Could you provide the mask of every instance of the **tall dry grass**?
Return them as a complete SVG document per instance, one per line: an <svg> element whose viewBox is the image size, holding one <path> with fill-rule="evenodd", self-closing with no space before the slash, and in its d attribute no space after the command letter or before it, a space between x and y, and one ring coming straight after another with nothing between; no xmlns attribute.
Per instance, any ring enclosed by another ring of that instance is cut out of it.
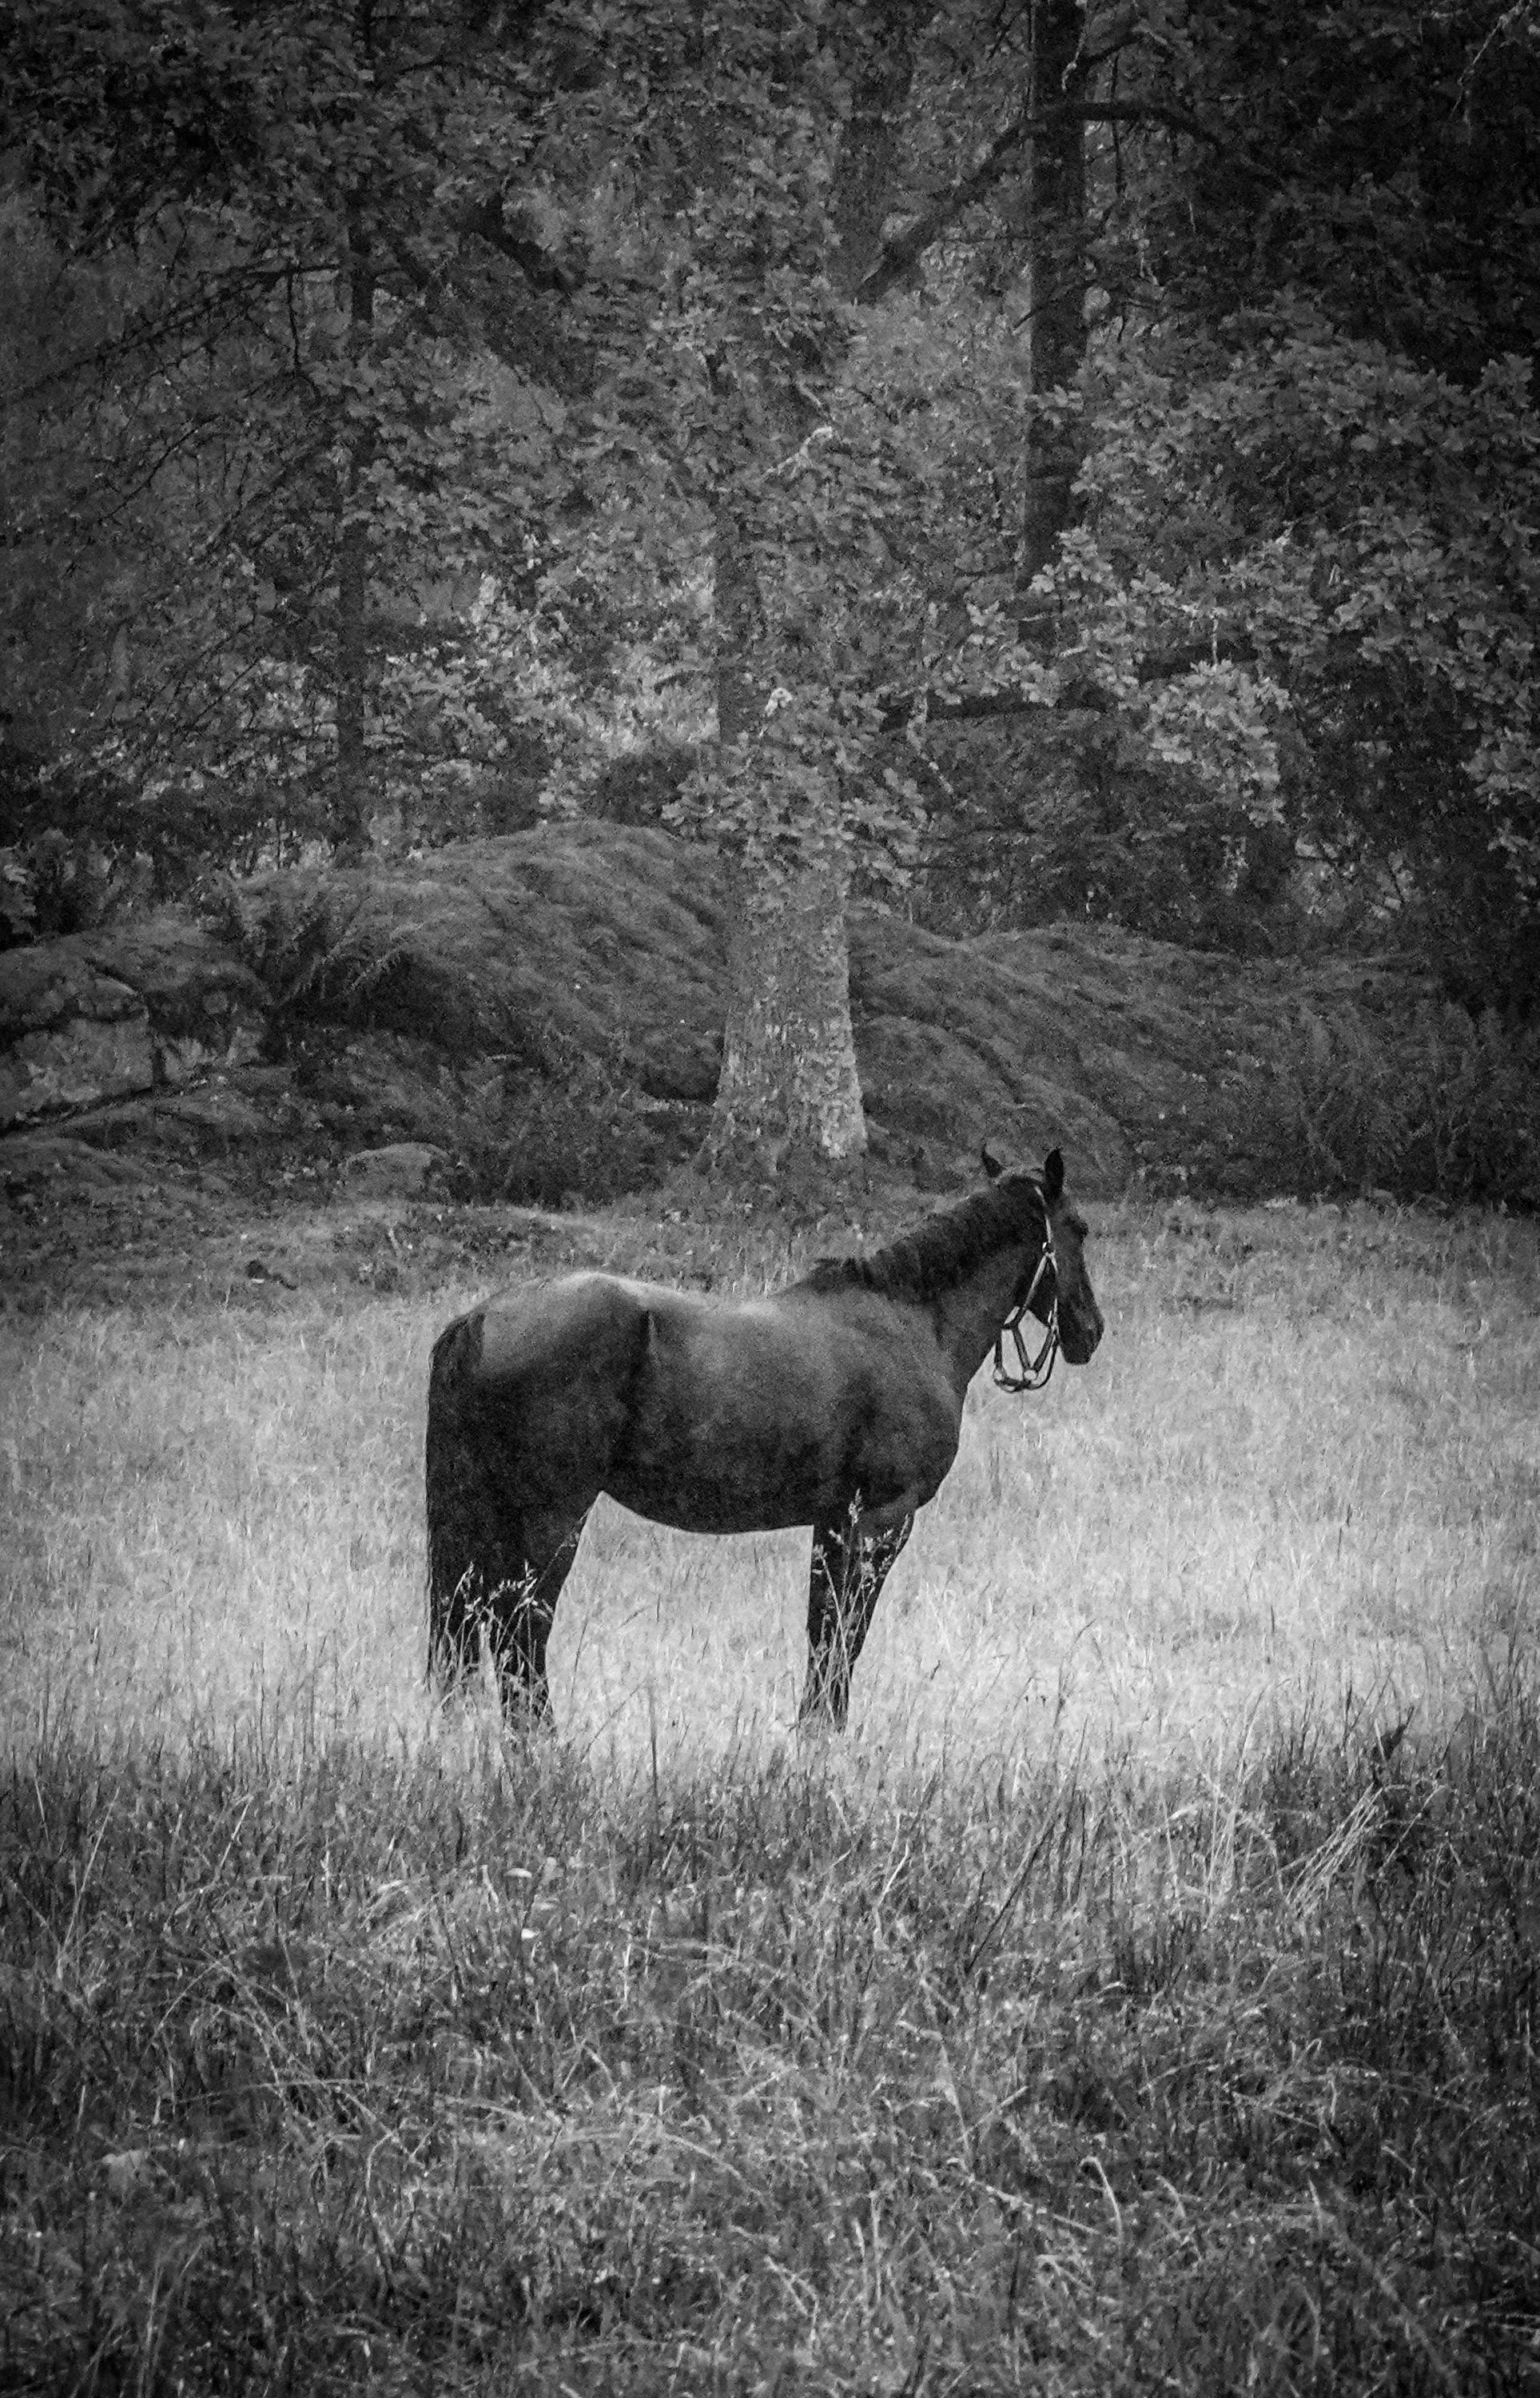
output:
<svg viewBox="0 0 1540 2398"><path fill-rule="evenodd" d="M805 1542L695 1543L599 1511L557 1619L555 1740L504 1747L486 1709L440 1716L423 1688L419 1451L427 1346L460 1297L166 1319L74 1315L7 1329L0 1472L7 1517L0 1634L0 2387L43 2391L388 2388L749 2391L1520 2390L1540 2370L1539 1728L1531 1678L1540 1272L1533 1230L1499 1218L1180 1209L1105 1214L1092 1263L1110 1326L1101 1356L1035 1402L974 1392L961 1458L885 1592L845 1741L794 1736Z"/></svg>
<svg viewBox="0 0 1540 2398"><path fill-rule="evenodd" d="M1287 1209L1223 1216L1176 1208L1158 1216L1106 1214L1093 1255L1110 1332L1096 1360L1029 1400L974 1386L958 1462L891 1579L855 1687L857 1741L926 1757L950 1748L1045 1758L1057 1748L1208 1765L1309 1704L1329 1716L1353 1704L1434 1715L1524 1620L1533 1589L1534 1397L1540 1339L1533 1233L1508 1219ZM0 1745L21 1746L61 1713L99 1738L139 1731L174 1739L248 1719L275 1735L303 1713L308 1731L416 1745L436 1721L422 1678L421 1448L427 1354L437 1327L470 1292L422 1302L294 1303L278 1314L77 1314L7 1330L0 1476L12 1529L0 1596L8 1671L0 1696ZM658 1739L682 1759L786 1732L802 1666L807 1534L705 1542L647 1525L601 1502L562 1601L551 1661L559 1723L583 1749L633 1760Z"/></svg>

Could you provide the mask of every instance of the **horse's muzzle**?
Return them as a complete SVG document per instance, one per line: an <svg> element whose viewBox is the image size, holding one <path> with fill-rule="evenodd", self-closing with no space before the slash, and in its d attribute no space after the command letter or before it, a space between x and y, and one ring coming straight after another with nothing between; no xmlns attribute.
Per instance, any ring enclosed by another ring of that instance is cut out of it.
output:
<svg viewBox="0 0 1540 2398"><path fill-rule="evenodd" d="M1061 1300L1059 1314L1060 1346L1067 1363L1078 1367L1088 1363L1099 1344L1105 1330L1105 1321L1099 1309L1093 1307L1088 1311L1078 1307L1070 1308Z"/></svg>

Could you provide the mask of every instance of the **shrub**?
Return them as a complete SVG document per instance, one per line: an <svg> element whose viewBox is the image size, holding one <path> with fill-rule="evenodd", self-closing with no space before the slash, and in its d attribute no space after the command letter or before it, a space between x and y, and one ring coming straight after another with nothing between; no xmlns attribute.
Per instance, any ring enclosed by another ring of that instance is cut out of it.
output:
<svg viewBox="0 0 1540 2398"><path fill-rule="evenodd" d="M0 849L0 950L94 929L111 917L153 896L154 882L154 862L142 853L114 860L101 850L47 829L30 841Z"/></svg>
<svg viewBox="0 0 1540 2398"><path fill-rule="evenodd" d="M635 1087L610 1073L601 1059L575 1061L565 1082L523 1075L500 1118L464 1124L458 1148L462 1195L552 1208L576 1199L602 1206L623 1193L654 1186L699 1149L710 1110L681 1103L642 1101Z"/></svg>
<svg viewBox="0 0 1540 2398"><path fill-rule="evenodd" d="M1399 1198L1430 1197L1533 1209L1540 1206L1540 1028L1507 1027L1493 1010L1476 1019L1455 1005L1421 1006L1399 1037L1370 1039L1352 1018L1328 1023L1303 1010L1292 1052L1283 1061L1280 1079L1286 1114L1307 1187L1361 1193L1382 1188Z"/></svg>

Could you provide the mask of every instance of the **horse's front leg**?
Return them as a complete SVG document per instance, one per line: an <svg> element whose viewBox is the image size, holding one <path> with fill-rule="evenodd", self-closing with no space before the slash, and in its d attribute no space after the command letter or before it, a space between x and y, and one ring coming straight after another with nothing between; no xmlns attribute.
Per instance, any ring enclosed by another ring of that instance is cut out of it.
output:
<svg viewBox="0 0 1540 2398"><path fill-rule="evenodd" d="M809 1650L808 1677L797 1718L802 1722L824 1719L841 1729L847 1721L851 1671L863 1648L885 1578L910 1536L914 1509L905 1502L863 1515L857 1501L843 1514L813 1527L808 1617Z"/></svg>

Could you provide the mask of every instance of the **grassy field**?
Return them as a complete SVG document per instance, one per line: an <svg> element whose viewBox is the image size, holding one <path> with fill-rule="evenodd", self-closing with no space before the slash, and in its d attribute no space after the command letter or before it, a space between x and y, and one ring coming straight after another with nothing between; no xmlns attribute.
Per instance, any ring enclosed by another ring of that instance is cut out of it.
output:
<svg viewBox="0 0 1540 2398"><path fill-rule="evenodd" d="M1530 1664L1540 1470L1540 1243L1510 1219L1288 1207L1224 1215L1101 1210L1091 1261L1109 1327L1101 1354L1034 1400L974 1391L959 1462L892 1576L857 1677L849 1738L796 1739L806 1536L698 1543L597 1510L552 1640L557 1737L505 1748L485 1706L441 1715L424 1689L420 1454L427 1348L466 1293L150 1316L60 1313L0 1335L0 2388L53 2390L424 2389L1007 2391L1540 2389L1540 1734Z"/></svg>

